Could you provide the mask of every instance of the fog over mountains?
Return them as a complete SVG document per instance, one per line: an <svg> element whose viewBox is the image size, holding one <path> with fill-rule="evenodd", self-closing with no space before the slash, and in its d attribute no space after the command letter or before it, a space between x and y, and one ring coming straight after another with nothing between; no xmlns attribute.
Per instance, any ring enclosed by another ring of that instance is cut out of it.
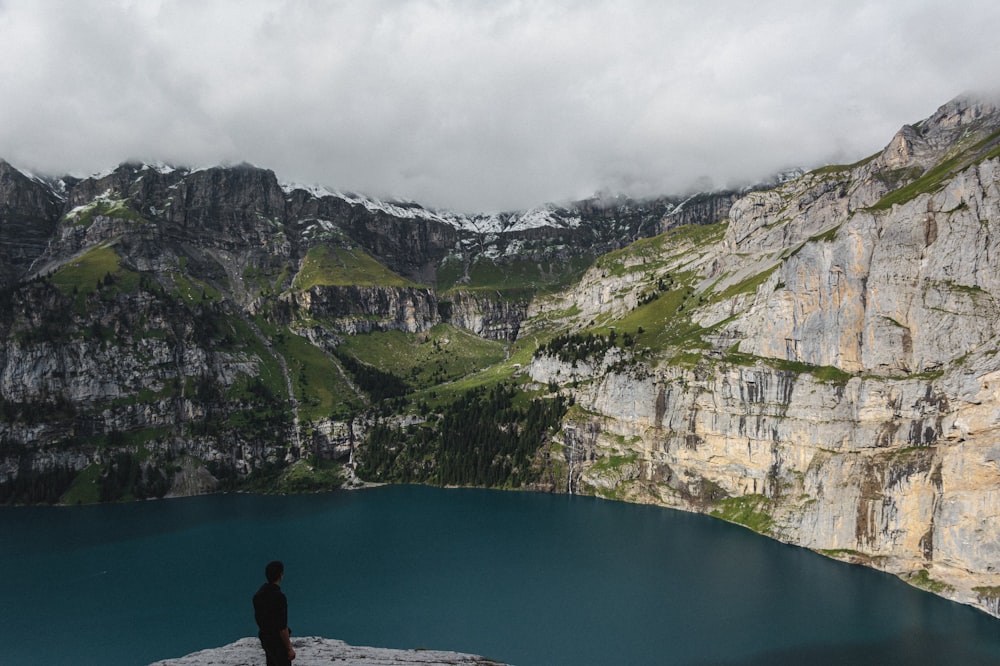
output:
<svg viewBox="0 0 1000 666"><path fill-rule="evenodd" d="M992 85L1000 52L991 28L1000 20L1000 7L987 0L954 0L946 8L931 0L845 0L795 5L773 0L754 2L723 1L701 6L645 0L596 0L553 4L408 0L305 4L252 0L212 2L76 0L53 7L28 0L7 0L0 5L0 156L25 169L83 177L127 159L205 166L248 161L274 170L284 178L471 213L529 209L548 201L581 200L600 190L644 197L750 185L788 166L816 167L833 162L852 162L879 149L901 123L917 121L955 94Z"/></svg>

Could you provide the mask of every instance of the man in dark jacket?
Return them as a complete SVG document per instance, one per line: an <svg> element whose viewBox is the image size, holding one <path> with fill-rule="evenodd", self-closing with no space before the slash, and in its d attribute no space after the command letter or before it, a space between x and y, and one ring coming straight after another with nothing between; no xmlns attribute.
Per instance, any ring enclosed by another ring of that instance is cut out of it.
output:
<svg viewBox="0 0 1000 666"><path fill-rule="evenodd" d="M283 562L274 561L267 564L265 570L266 583L260 587L253 598L255 617L259 630L259 638L266 655L267 666L288 666L295 657L295 652L291 645L287 617L287 600L280 587L284 571Z"/></svg>

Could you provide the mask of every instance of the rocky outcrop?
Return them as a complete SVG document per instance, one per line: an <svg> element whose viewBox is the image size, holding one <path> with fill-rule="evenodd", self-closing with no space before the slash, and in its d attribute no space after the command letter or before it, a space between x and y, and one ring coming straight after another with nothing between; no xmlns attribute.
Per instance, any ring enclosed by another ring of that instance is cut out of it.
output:
<svg viewBox="0 0 1000 666"><path fill-rule="evenodd" d="M957 204L958 191L969 190L970 181L995 183L999 161L992 160L970 168L937 196L924 196L893 209L887 216L859 211L845 220L841 229L826 242L809 244L779 267L774 276L777 294L758 306L741 321L745 340L740 349L762 356L788 358L818 365L833 365L852 372L900 373L930 371L977 348L997 334L996 280L987 257L996 251L996 238L989 226L1000 222L995 203L976 201L986 193L976 185L971 203ZM757 337L766 328L770 335Z"/></svg>
<svg viewBox="0 0 1000 666"><path fill-rule="evenodd" d="M994 563L1000 552L1000 433L993 417L975 420L968 407L982 398L981 378L958 393L936 381L854 378L841 383L820 380L810 374L772 368L764 364L747 367L705 363L690 371L664 370L648 376L612 372L573 395L589 417L568 419L562 436L575 466L567 488L731 517L775 538L911 577L925 570L947 596L994 612L992 591L1000 582ZM571 370L549 365L532 366L532 375L538 380L573 380ZM581 367L582 376L595 369Z"/></svg>
<svg viewBox="0 0 1000 666"><path fill-rule="evenodd" d="M444 319L453 325L470 330L477 335L489 339L513 342L517 339L521 324L526 317L531 298L530 294L510 295L497 292L476 292L464 290L454 290L445 296L448 300L440 304Z"/></svg>
<svg viewBox="0 0 1000 666"><path fill-rule="evenodd" d="M528 370L535 382L560 384L572 393L581 410L568 416L562 432L569 489L715 514L787 542L892 572L922 587L997 614L1000 591L1000 427L997 379L1000 375L1000 255L996 246L1000 233L1000 114L994 104L963 99L950 103L918 127L905 127L881 154L863 164L818 170L769 191L751 192L733 204L725 235L688 251L664 255L651 272L597 266L567 297L587 319L611 311L624 322L656 283L683 274L687 282L667 291L674 308L660 336L669 341L663 350L614 349L599 357L567 363L550 355L536 356ZM595 278L598 269L610 274L607 282Z"/></svg>
<svg viewBox="0 0 1000 666"><path fill-rule="evenodd" d="M296 305L313 316L325 320L333 330L346 334L368 333L373 331L400 330L408 332L424 331L440 322L437 298L431 289L417 287L353 286L318 286L294 295Z"/></svg>
<svg viewBox="0 0 1000 666"><path fill-rule="evenodd" d="M663 215L660 221L660 233L665 232L672 228L692 224L712 224L729 216L730 207L741 197L739 192L726 190L719 192L701 193L688 198Z"/></svg>
<svg viewBox="0 0 1000 666"><path fill-rule="evenodd" d="M63 206L63 202L53 187L25 175L4 161L0 159L0 290L12 286L27 270L35 259L41 255L48 243L55 226L55 222Z"/></svg>
<svg viewBox="0 0 1000 666"><path fill-rule="evenodd" d="M315 637L292 637L292 645L296 652L295 666L325 666L332 663L343 664L350 666L403 666L409 664L418 664L426 666L449 666L465 664L487 666L504 666L499 662L473 655L433 650L405 650L352 646L338 640ZM238 666L259 662L264 657L257 638L244 638L226 646L201 651L179 658L155 662L152 666Z"/></svg>
<svg viewBox="0 0 1000 666"><path fill-rule="evenodd" d="M343 458L353 452L355 412L371 401L334 353L346 335L383 331L422 332L446 320L493 339L514 340L535 287L508 288L501 279L508 267L529 264L544 280L561 278L563 263L594 256L596 245L618 247L626 241L617 232L621 223L651 232L663 206L620 200L612 208L591 206L583 216L569 207L533 213L470 217L426 210L415 204L392 204L310 188L280 185L273 172L248 165L194 169L127 163L88 178L53 181L32 177L0 162L0 500L55 501L78 472L109 482L123 455L133 462L122 478L160 471L166 482L156 484L158 495L203 492L304 455ZM433 285L443 264L458 257L501 282L485 295L471 295L477 286L468 274L459 276L470 287L441 305ZM340 249L356 253L359 264L337 263ZM314 258L312 279L298 280L304 265ZM367 391L381 379L402 380L389 373L367 379ZM493 228L494 218L511 224Z"/></svg>
<svg viewBox="0 0 1000 666"><path fill-rule="evenodd" d="M382 212L370 212L362 208L355 208L344 223L345 232L393 271L421 283L433 283L440 264L460 240L462 234L452 226L438 221L401 218Z"/></svg>

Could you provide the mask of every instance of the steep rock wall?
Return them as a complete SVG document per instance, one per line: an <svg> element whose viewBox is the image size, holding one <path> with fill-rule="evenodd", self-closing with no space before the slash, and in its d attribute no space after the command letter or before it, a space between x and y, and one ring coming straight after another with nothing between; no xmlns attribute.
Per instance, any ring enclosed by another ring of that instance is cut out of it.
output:
<svg viewBox="0 0 1000 666"><path fill-rule="evenodd" d="M448 301L441 303L445 320L452 324L469 330L477 335L488 339L513 341L517 339L521 324L527 315L530 298L505 297L502 293L476 292L461 290L456 290L447 294Z"/></svg>
<svg viewBox="0 0 1000 666"><path fill-rule="evenodd" d="M42 254L54 229L63 203L50 188L41 183L32 180L0 159L0 289L10 287L24 275L34 260Z"/></svg>
<svg viewBox="0 0 1000 666"><path fill-rule="evenodd" d="M745 500L765 520L755 527L778 539L868 564L906 577L926 569L950 597L988 609L992 594L979 591L1000 584L995 562L1000 555L1000 430L995 413L982 420L981 395L987 388L967 375L942 381L855 378L842 383L821 382L812 376L766 366L703 366L690 370L667 369L653 374L609 372L610 364L571 367L551 360L532 363L530 376L538 382L598 379L573 392L585 416L571 416L563 426L562 440L575 465L566 488L703 512L717 511L725 518L727 502ZM996 368L986 375L995 380Z"/></svg>
<svg viewBox="0 0 1000 666"><path fill-rule="evenodd" d="M697 257L665 256L649 275L625 273L605 282L585 279L564 299L592 318L610 310L625 316L658 276L693 270L689 339L700 336L700 351L668 349L660 353L615 349L603 356L569 364L537 354L528 370L532 379L572 393L578 406L566 419L561 435L567 468L565 489L713 513L788 542L888 571L938 593L1000 615L1000 333L1000 253L1000 157L995 156L1000 118L994 105L956 99L918 127L904 127L883 152L862 164L816 171L769 191L753 192L733 203L724 237Z"/></svg>
<svg viewBox="0 0 1000 666"><path fill-rule="evenodd" d="M727 217L732 206L740 197L739 193L732 191L719 192L700 194L685 200L675 208L664 214L660 221L660 233L674 227L692 224L711 224Z"/></svg>
<svg viewBox="0 0 1000 666"><path fill-rule="evenodd" d="M784 358L819 365L834 365L849 371L920 372L938 366L979 347L998 333L998 319L997 234L993 232L1000 224L1000 160L993 159L968 168L937 193L921 195L886 212L851 211L824 241L805 244L776 269L771 293L758 293L758 301L733 327L742 336L740 350L760 356ZM754 226L766 228L774 224L774 215L758 215ZM726 240L740 251L747 244L730 234ZM824 225L816 224L805 233L821 231Z"/></svg>
<svg viewBox="0 0 1000 666"><path fill-rule="evenodd" d="M438 311L437 297L431 289L411 287L318 286L294 295L296 303L315 317L327 319L338 332L354 334L382 330L400 330L408 332L416 332L427 330L441 321Z"/></svg>

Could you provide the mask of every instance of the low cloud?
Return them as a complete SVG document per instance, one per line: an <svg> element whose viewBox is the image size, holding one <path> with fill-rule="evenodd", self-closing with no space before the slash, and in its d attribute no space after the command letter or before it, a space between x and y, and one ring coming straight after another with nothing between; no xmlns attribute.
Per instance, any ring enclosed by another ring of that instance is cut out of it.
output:
<svg viewBox="0 0 1000 666"><path fill-rule="evenodd" d="M0 156L17 165L49 173L100 171L127 159L161 160L190 165L246 161L274 169L283 178L468 211L514 209L607 191L644 195L678 192L707 183L722 186L753 182L786 167L855 160L882 147L902 124L919 120L959 93L992 85L1000 49L992 28L1000 23L1000 4L967 0L942 5L931 1L794 3L777 1L693 3L624 0L584 2L375 1L360 3L247 0L228 2L74 0L63 2L2 1L0 11Z"/></svg>

